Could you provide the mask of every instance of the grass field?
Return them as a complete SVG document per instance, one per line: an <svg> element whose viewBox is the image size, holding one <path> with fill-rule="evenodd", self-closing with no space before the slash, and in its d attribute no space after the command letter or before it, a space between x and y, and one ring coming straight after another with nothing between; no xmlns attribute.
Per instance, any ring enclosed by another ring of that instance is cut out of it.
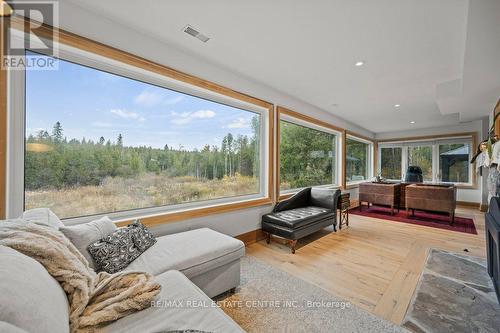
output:
<svg viewBox="0 0 500 333"><path fill-rule="evenodd" d="M259 192L259 183L257 178L236 175L236 176L213 180L199 180L194 177L170 177L148 173L134 178L108 177L98 186L85 186L62 189L49 189L33 191L26 191L25 196L26 209L42 207L48 207L61 218L65 218L120 211L141 208L170 205L196 201L251 194Z"/></svg>

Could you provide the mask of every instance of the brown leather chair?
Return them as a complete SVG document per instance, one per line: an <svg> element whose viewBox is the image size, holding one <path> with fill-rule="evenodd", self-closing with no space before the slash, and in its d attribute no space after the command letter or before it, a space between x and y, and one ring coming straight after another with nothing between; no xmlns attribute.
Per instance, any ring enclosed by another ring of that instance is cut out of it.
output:
<svg viewBox="0 0 500 333"><path fill-rule="evenodd" d="M440 212L444 212L450 214L450 224L453 224L455 219L456 199L456 186L452 185L436 185L414 184L406 187L406 207L407 215L409 215L409 210L412 209L413 213L415 209L420 210Z"/></svg>

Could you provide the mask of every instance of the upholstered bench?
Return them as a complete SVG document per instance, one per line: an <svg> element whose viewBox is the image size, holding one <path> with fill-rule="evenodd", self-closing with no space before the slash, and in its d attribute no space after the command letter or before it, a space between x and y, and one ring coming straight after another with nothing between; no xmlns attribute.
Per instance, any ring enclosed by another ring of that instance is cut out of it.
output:
<svg viewBox="0 0 500 333"><path fill-rule="evenodd" d="M336 213L338 202L340 195L340 190L316 188L307 188L300 191L288 199L278 203L274 208L272 213L262 216L262 229L266 235L266 242L270 242L271 235L275 235L289 240L291 248L291 252L295 254L295 247L298 239L302 238L322 229L329 225L333 225L333 230L336 231Z"/></svg>

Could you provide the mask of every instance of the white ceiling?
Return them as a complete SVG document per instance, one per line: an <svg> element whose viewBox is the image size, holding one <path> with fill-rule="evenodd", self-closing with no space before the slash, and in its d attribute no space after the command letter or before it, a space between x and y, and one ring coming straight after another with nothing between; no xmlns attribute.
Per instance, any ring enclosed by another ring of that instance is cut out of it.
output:
<svg viewBox="0 0 500 333"><path fill-rule="evenodd" d="M149 0L138 1L124 0L87 0L78 4L82 7L215 63L321 108L376 133L410 129L454 125L462 121L477 119L490 113L500 95L500 0L314 0L253 0L171 1ZM211 38L206 44L181 31L187 23ZM354 63L360 60L365 61L365 66L355 68ZM402 106L398 109L394 108L395 103Z"/></svg>

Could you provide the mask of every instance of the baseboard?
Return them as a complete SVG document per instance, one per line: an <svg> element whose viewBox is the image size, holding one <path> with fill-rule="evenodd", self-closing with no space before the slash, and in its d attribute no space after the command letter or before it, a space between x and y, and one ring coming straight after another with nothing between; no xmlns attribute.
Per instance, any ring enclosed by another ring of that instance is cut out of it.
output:
<svg viewBox="0 0 500 333"><path fill-rule="evenodd" d="M351 209L359 207L359 200L350 200L349 210L350 209Z"/></svg>
<svg viewBox="0 0 500 333"><path fill-rule="evenodd" d="M245 245L246 246L250 245L264 239L264 235L262 231L262 229L258 229L246 233L235 236L235 238L241 240Z"/></svg>
<svg viewBox="0 0 500 333"><path fill-rule="evenodd" d="M481 204L480 207L480 211L483 212L487 212L489 207L489 204Z"/></svg>
<svg viewBox="0 0 500 333"><path fill-rule="evenodd" d="M481 204L480 203L464 201L457 201L457 206L480 209L481 208Z"/></svg>
<svg viewBox="0 0 500 333"><path fill-rule="evenodd" d="M457 201L457 206L468 208L473 208L478 209L483 212L487 211L488 207L488 205L486 204L482 205L478 203L474 202L461 201ZM351 200L349 209L352 209L360 206L359 200Z"/></svg>

